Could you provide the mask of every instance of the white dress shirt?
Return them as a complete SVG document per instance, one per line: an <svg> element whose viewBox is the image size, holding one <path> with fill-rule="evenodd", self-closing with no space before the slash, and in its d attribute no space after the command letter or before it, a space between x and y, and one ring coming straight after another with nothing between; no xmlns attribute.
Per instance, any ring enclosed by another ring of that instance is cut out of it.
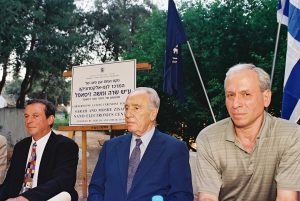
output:
<svg viewBox="0 0 300 201"><path fill-rule="evenodd" d="M36 159L35 172L33 178L32 184L32 188L36 187L37 186L38 176L39 168L42 156L47 142L50 136L51 132L51 130L49 133L37 141L35 141L34 141L33 137L32 140L29 151L27 159L26 168L31 155L32 145L36 142L37 146L36 147Z"/></svg>

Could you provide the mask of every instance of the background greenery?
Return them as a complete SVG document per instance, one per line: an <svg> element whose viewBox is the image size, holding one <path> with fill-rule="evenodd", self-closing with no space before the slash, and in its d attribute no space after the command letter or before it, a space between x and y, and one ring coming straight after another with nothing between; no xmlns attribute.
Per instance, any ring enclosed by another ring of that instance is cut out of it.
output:
<svg viewBox="0 0 300 201"><path fill-rule="evenodd" d="M95 0L95 10L85 11L76 8L73 0L16 0L12 1L0 0L0 59L1 67L4 73L0 82L0 93L6 88L6 93L17 94L17 108L23 108L26 96L33 97L47 98L57 104L61 103L68 104L70 95L70 83L61 77L63 71L84 62L89 63L93 62L91 55L95 55L98 60L102 62L126 59L137 59L137 62L148 62L153 65L150 71L137 71L137 85L151 87L157 90L161 98L161 107L158 118L159 128L164 131L182 138L189 144L194 141L200 130L213 122L200 82L187 45L182 45L182 53L184 73L186 101L178 102L176 98L167 96L162 92L166 23L166 11L160 10L148 0L140 4L135 0L114 1L108 0ZM224 103L223 81L228 68L238 63L249 62L261 67L270 73L271 69L277 29L276 14L277 0L216 0L210 3L200 0L194 3L183 1L179 10L188 39L191 45L203 79L217 120L228 117ZM279 42L279 50L272 89L273 97L269 111L276 116L280 116L281 101L284 71L286 46L286 27L282 26ZM6 78L9 71L14 72L14 80L7 83ZM25 70L25 77L20 77L20 70Z"/></svg>

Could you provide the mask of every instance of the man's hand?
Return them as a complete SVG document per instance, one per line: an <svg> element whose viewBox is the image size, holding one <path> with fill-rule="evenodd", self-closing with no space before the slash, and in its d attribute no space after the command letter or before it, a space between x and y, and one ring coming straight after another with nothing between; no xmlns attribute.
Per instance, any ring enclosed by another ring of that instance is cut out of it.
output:
<svg viewBox="0 0 300 201"><path fill-rule="evenodd" d="M199 192L198 197L198 201L218 201L218 197L214 195L212 195L207 193Z"/></svg>
<svg viewBox="0 0 300 201"><path fill-rule="evenodd" d="M278 189L277 192L277 194L276 201L298 201L298 192L294 191L286 190L282 190Z"/></svg>
<svg viewBox="0 0 300 201"><path fill-rule="evenodd" d="M10 198L5 201L30 201L28 199L22 196L19 196L15 198Z"/></svg>

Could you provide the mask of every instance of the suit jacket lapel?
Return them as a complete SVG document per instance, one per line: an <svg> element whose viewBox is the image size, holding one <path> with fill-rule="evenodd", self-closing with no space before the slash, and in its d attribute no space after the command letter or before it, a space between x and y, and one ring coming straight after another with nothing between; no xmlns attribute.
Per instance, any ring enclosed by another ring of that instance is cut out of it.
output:
<svg viewBox="0 0 300 201"><path fill-rule="evenodd" d="M15 176L16 179L15 180L17 185L16 186L18 192L20 192L22 186L27 165L27 160L30 147L32 140L31 136L26 139L25 145L22 148L21 146L17 153L16 152L16 157L13 165L15 165L17 166L16 170L17 170L16 172L12 172L13 176Z"/></svg>
<svg viewBox="0 0 300 201"><path fill-rule="evenodd" d="M144 176L149 170L152 166L154 166L157 161L164 150L165 149L163 145L164 141L160 139L160 133L156 128L153 136L148 145L140 163L136 172L133 180L131 190L129 191L133 190L135 185L142 180Z"/></svg>
<svg viewBox="0 0 300 201"><path fill-rule="evenodd" d="M48 170L51 166L48 164L46 164L50 162L46 160L50 159L49 158L49 155L53 154L51 152L51 151L53 148L53 144L55 140L54 140L56 136L55 136L56 134L52 131L44 149L41 159L40 166L39 165L38 182L37 181L38 185L40 181L43 181L45 175L47 174L44 174L50 171Z"/></svg>
<svg viewBox="0 0 300 201"><path fill-rule="evenodd" d="M117 158L119 163L120 173L122 183L121 183L123 191L123 194L126 195L127 193L127 182L128 168L129 158L130 146L132 134L128 134L124 136L124 137L117 146L116 148L117 154Z"/></svg>
<svg viewBox="0 0 300 201"><path fill-rule="evenodd" d="M27 166L27 164L28 160L27 162L28 155L30 151L30 147L32 140L31 136L29 139L28 137L28 141L27 139L24 147L22 147L23 151L22 149L21 154L24 156L20 157L20 161L19 163L23 165L24 165L24 172Z"/></svg>

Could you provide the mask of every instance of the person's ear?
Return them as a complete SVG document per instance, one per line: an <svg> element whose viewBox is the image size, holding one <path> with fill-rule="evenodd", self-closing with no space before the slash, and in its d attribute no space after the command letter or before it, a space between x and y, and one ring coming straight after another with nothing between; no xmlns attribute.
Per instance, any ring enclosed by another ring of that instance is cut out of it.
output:
<svg viewBox="0 0 300 201"><path fill-rule="evenodd" d="M50 115L47 119L48 123L48 125L52 125L54 123L54 119L55 119L54 115Z"/></svg>
<svg viewBox="0 0 300 201"><path fill-rule="evenodd" d="M158 109L152 109L150 115L150 119L151 121L155 121L156 118L158 113Z"/></svg>
<svg viewBox="0 0 300 201"><path fill-rule="evenodd" d="M263 92L264 103L264 107L268 107L270 105L271 101L272 92L268 89Z"/></svg>

